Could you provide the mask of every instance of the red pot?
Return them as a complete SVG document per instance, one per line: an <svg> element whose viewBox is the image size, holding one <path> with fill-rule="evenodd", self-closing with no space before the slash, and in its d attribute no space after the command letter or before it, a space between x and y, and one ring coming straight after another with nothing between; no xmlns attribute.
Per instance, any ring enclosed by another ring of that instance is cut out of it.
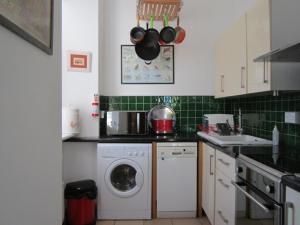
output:
<svg viewBox="0 0 300 225"><path fill-rule="evenodd" d="M152 125L154 132L158 134L162 134L173 133L173 120L169 119L162 119L160 120L152 120Z"/></svg>

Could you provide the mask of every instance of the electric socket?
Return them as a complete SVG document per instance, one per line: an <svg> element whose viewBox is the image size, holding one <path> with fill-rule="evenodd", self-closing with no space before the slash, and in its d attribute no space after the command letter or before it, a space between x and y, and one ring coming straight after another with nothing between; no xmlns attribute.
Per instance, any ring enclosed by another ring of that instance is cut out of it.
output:
<svg viewBox="0 0 300 225"><path fill-rule="evenodd" d="M298 124L300 124L300 112L285 112L285 123Z"/></svg>

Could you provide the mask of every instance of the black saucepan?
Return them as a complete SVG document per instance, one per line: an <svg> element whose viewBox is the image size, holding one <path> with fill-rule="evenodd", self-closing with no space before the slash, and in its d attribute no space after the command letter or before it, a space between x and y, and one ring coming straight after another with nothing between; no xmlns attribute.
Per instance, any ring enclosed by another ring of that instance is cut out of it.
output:
<svg viewBox="0 0 300 225"><path fill-rule="evenodd" d="M139 20L138 18L138 25L131 30L130 35L130 39L133 44L137 44L142 42L144 39L146 32L144 28L140 27Z"/></svg>
<svg viewBox="0 0 300 225"><path fill-rule="evenodd" d="M168 17L166 16L164 16L164 28L161 30L160 35L161 42L166 44L170 43L174 41L176 36L176 32L174 28L169 26L168 25Z"/></svg>

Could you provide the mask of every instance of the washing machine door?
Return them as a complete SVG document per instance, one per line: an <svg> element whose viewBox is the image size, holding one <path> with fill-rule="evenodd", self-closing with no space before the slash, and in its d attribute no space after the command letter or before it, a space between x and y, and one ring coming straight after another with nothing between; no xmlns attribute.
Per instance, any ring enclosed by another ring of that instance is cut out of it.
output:
<svg viewBox="0 0 300 225"><path fill-rule="evenodd" d="M131 160L126 159L122 159L114 162L108 167L105 176L105 181L108 188L113 194L119 197L124 197L124 198L133 196L138 193L141 189L143 185L144 181L144 177L143 172L139 165L135 162Z"/></svg>

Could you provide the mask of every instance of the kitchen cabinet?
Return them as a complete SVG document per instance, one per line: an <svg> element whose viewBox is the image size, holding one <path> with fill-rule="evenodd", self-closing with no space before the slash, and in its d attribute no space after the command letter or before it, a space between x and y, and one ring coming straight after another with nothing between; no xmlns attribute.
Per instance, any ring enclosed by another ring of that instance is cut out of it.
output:
<svg viewBox="0 0 300 225"><path fill-rule="evenodd" d="M267 91L294 90L299 90L299 85L300 79L299 74L300 70L300 66L294 63L282 63L270 62L266 60L259 62L254 62L254 59L275 49L284 47L295 42L299 42L300 38L300 30L294 25L300 23L300 18L295 9L300 7L300 2L289 0L284 3L278 0L256 0L254 6L246 13L247 23L247 48L248 70L248 93L254 93Z"/></svg>
<svg viewBox="0 0 300 225"><path fill-rule="evenodd" d="M236 195L235 187L231 183L231 181L235 181L235 159L213 148L206 144L203 144L203 167L202 178L203 182L202 187L202 207L206 214L209 220L212 225L224 225L228 224L233 225L235 224L235 210L236 200L235 193Z"/></svg>
<svg viewBox="0 0 300 225"><path fill-rule="evenodd" d="M234 96L237 95L246 94L247 80L247 70L246 35L246 17L244 16L239 19L233 26L221 35L216 44L215 51L216 70L215 93L216 97Z"/></svg>
<svg viewBox="0 0 300 225"><path fill-rule="evenodd" d="M286 222L284 225L296 225L300 224L300 193L288 187L286 187L286 210L287 214Z"/></svg>
<svg viewBox="0 0 300 225"><path fill-rule="evenodd" d="M213 223L214 225L214 210L215 204L214 206L215 198L215 149L211 147L206 144L203 144L203 174L202 181L203 179L202 188L202 207L206 214L208 219L212 225Z"/></svg>
<svg viewBox="0 0 300 225"><path fill-rule="evenodd" d="M247 27L247 45L248 55L247 59L248 63L248 92L250 93L266 91L271 89L270 70L270 62L254 62L255 58L268 52L271 50L270 35L271 32L270 27L270 0L260 0L255 2L254 6L248 11L246 15Z"/></svg>
<svg viewBox="0 0 300 225"><path fill-rule="evenodd" d="M300 31L297 26L300 22L300 18L296 9L300 9L300 1L289 0L285 1L279 0L256 0L252 7L233 25L224 32L216 42L215 53L215 63L216 67L215 76L215 95L218 99L220 97L235 96L250 93L255 93L271 91L299 90L300 76L300 67L299 63L282 62L270 62L267 60L253 61L258 57L269 52L296 42L300 41Z"/></svg>
<svg viewBox="0 0 300 225"><path fill-rule="evenodd" d="M235 159L228 156L222 152L216 151L216 168L215 191L215 225L224 225L228 224L233 225L235 224L235 202L236 204L235 198L236 194L235 187L230 182L235 180Z"/></svg>

